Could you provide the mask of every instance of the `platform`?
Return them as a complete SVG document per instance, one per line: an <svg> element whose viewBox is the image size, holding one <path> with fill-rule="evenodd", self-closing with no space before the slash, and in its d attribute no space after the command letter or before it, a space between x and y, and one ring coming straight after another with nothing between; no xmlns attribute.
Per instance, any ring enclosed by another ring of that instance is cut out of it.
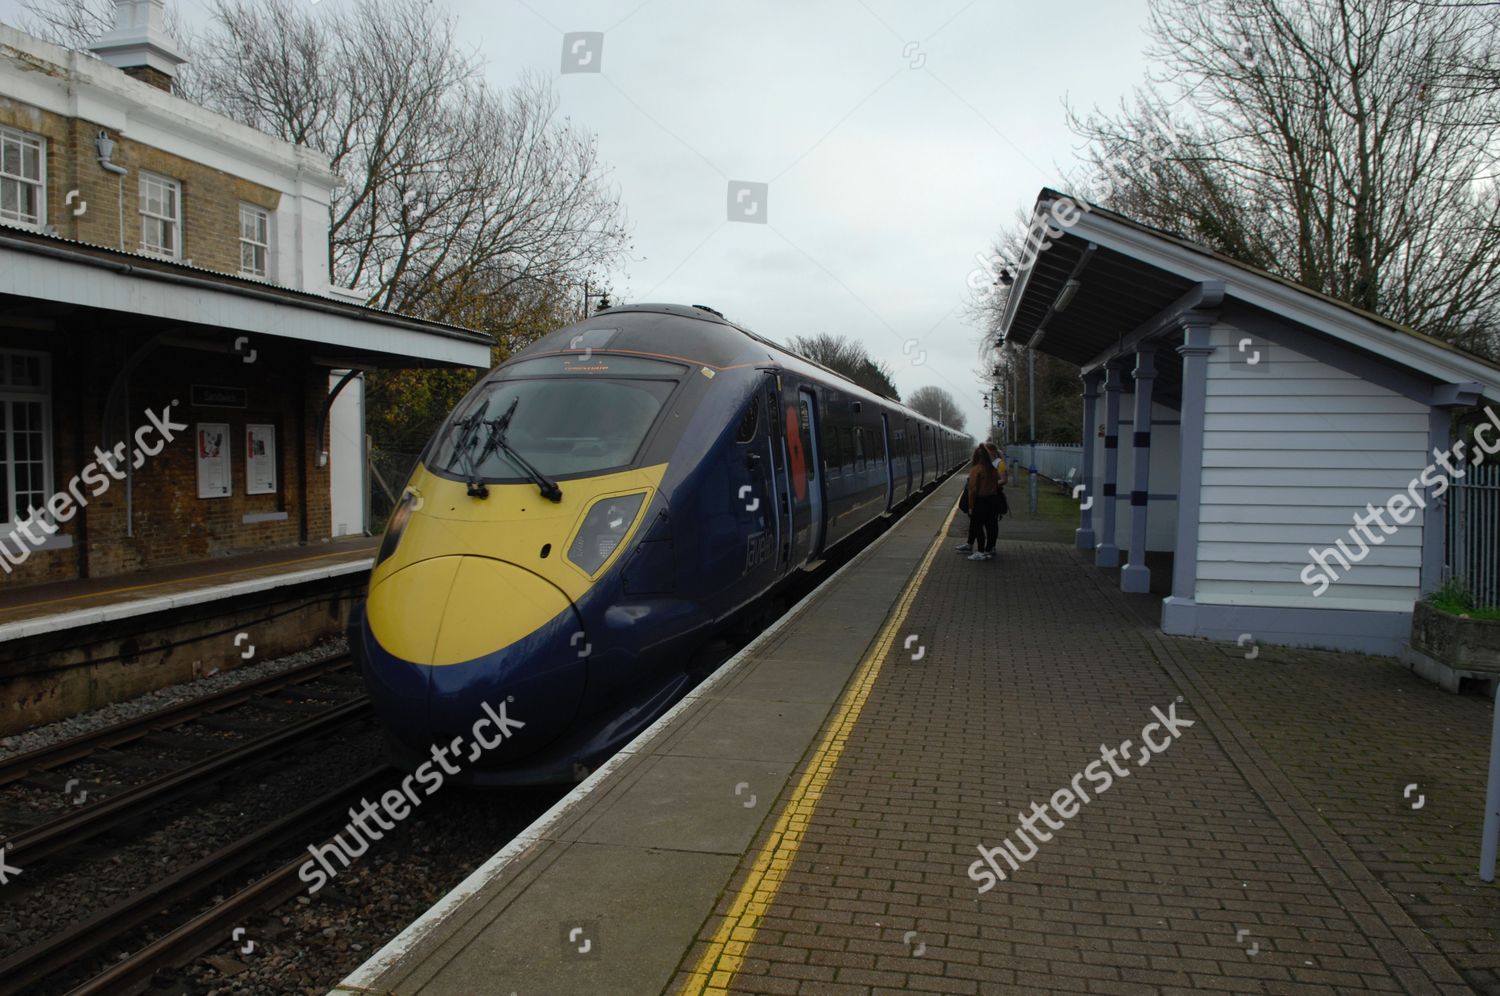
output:
<svg viewBox="0 0 1500 996"><path fill-rule="evenodd" d="M1153 596L1128 596L1070 546L1071 530L1056 514L1006 518L996 561L975 563L953 554L952 480L352 975L337 994L742 993L1324 993L1349 992L1500 993L1500 889L1476 878L1490 703L1437 690L1386 658L1213 643L1161 636ZM1103 786L1104 746L1123 746L1123 772ZM1003 873L983 891L986 850ZM1008 839L1026 860L1010 863L996 848Z"/></svg>
<svg viewBox="0 0 1500 996"><path fill-rule="evenodd" d="M226 598L322 579L369 571L380 538L359 536L339 539L313 547L290 548L219 558L101 578L58 582L0 591L0 642Z"/></svg>
<svg viewBox="0 0 1500 996"><path fill-rule="evenodd" d="M0 592L0 736L71 716L130 697L220 671L300 651L342 633L350 607L362 596L379 540L360 537L300 548L287 548L89 580L66 581Z"/></svg>

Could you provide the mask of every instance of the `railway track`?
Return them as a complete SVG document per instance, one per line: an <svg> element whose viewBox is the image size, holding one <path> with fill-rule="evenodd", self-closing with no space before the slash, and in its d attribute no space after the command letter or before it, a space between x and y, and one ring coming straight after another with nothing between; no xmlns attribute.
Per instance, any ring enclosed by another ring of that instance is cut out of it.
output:
<svg viewBox="0 0 1500 996"><path fill-rule="evenodd" d="M0 788L65 764L85 759L100 751L125 745L208 715L218 713L337 672L351 664L352 656L346 652L311 662L203 697L0 760Z"/></svg>
<svg viewBox="0 0 1500 996"><path fill-rule="evenodd" d="M0 994L19 993L69 966L98 956L142 926L162 916L163 912L195 902L227 879L293 843L304 843L308 828L339 818L349 803L386 781L395 770L382 764L269 825L256 830L129 897L0 962ZM70 992L81 993L114 993L150 978L158 969L177 964L223 943L235 925L284 901L303 887L296 874L307 853L299 850L297 858L206 910L192 915L167 933Z"/></svg>
<svg viewBox="0 0 1500 996"><path fill-rule="evenodd" d="M0 791L24 792L42 781L60 781L59 769L115 755L122 745L142 754L163 737L185 739L173 732L198 721L214 736L227 732L237 738L224 749L177 764L164 774L101 793L87 805L49 814L0 838L0 852L10 864L27 870L26 887L46 896L44 881L61 855L70 854L82 863L99 859L97 846L79 856L78 847L111 833L154 822L146 818L175 802L191 806L194 796L213 806L227 789L212 789L249 771L266 771L274 760L371 718L370 702L356 683L339 673L349 665L349 654L341 654L0 761ZM203 911L207 895L234 889L269 862L283 860L294 844L305 861L308 837L339 821L351 802L394 773L382 762L288 813L252 829L183 868L150 881L126 897L0 959L0 994L57 990L63 979L75 980L80 966L95 965L145 931L158 936L81 988L80 992L116 992L150 977L158 968L189 958L229 939L209 926L246 918L291 896L302 884L283 868ZM132 867L158 867L157 859L135 854ZM232 710L248 704L259 718L234 717ZM193 741L194 750L217 740ZM160 858L160 865L171 865L171 854ZM161 767L160 759L150 759L148 768ZM333 687L306 688L313 681Z"/></svg>

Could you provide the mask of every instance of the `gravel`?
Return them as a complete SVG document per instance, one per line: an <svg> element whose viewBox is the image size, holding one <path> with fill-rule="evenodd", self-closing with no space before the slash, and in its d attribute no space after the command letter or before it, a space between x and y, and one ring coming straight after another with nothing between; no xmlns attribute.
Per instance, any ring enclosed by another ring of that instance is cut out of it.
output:
<svg viewBox="0 0 1500 996"><path fill-rule="evenodd" d="M300 895L270 915L245 926L256 947L247 955L230 942L177 973L181 991L218 996L282 996L291 992L322 996L556 802L566 789L485 790L449 785L436 795L316 895Z"/></svg>
<svg viewBox="0 0 1500 996"><path fill-rule="evenodd" d="M177 970L157 973L151 992L267 996L296 992L324 994L551 806L566 789L477 790L449 784L315 895L303 894L245 925L247 932ZM264 825L379 762L384 756L377 731L362 726L325 738L318 746L237 773L203 796L170 804L123 840L104 838L31 870L9 890L0 912L0 958L126 898L153 881L177 871L256 826ZM340 638L299 653L210 676L0 739L0 757L32 750L342 652L346 643ZM184 913L179 906L171 918L142 927L113 949L82 959L33 990L38 993L61 993L176 924ZM69 801L44 773L38 785L11 785L7 799L13 818L65 810ZM100 784L103 795L134 779L127 772L83 760L58 774ZM204 903L227 896L294 856L288 852L269 857L254 868L222 880ZM186 727L178 734L207 741L238 738L229 731ZM308 827L307 844L319 843L344 827ZM252 716L254 704L236 709L235 716ZM244 940L256 943L245 953Z"/></svg>
<svg viewBox="0 0 1500 996"><path fill-rule="evenodd" d="M192 681L146 693L135 698L111 704L79 715L29 729L0 739L0 759L43 747L175 705L226 690L260 678L347 650L347 641L341 636L308 649L279 658L209 675Z"/></svg>

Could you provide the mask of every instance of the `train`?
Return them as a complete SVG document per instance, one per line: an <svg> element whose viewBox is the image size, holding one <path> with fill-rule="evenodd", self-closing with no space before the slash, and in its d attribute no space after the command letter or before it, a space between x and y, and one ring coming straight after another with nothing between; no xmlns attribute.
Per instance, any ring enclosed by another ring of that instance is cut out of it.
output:
<svg viewBox="0 0 1500 996"><path fill-rule="evenodd" d="M453 764L458 780L483 787L565 783L583 778L672 706L701 678L689 664L696 651L809 571L921 496L971 457L973 439L855 383L699 305L641 304L609 308L539 339L480 378L423 450L388 521L363 602L351 616L348 637L394 762L409 771L432 762L434 745L464 742L486 714L507 716L504 745Z"/></svg>

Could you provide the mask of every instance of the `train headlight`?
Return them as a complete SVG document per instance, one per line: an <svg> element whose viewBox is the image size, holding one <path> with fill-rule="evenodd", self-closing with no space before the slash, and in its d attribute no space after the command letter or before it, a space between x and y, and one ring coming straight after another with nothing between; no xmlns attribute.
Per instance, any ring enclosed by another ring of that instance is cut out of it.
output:
<svg viewBox="0 0 1500 996"><path fill-rule="evenodd" d="M384 537L375 562L377 566L394 553L398 545L412 513L420 508L424 502L422 496L414 490L408 489L397 504L388 521Z"/></svg>
<svg viewBox="0 0 1500 996"><path fill-rule="evenodd" d="M569 548L566 558L591 576L597 572L623 541L639 514L645 498L645 492L601 499L594 503L585 516L578 533Z"/></svg>

